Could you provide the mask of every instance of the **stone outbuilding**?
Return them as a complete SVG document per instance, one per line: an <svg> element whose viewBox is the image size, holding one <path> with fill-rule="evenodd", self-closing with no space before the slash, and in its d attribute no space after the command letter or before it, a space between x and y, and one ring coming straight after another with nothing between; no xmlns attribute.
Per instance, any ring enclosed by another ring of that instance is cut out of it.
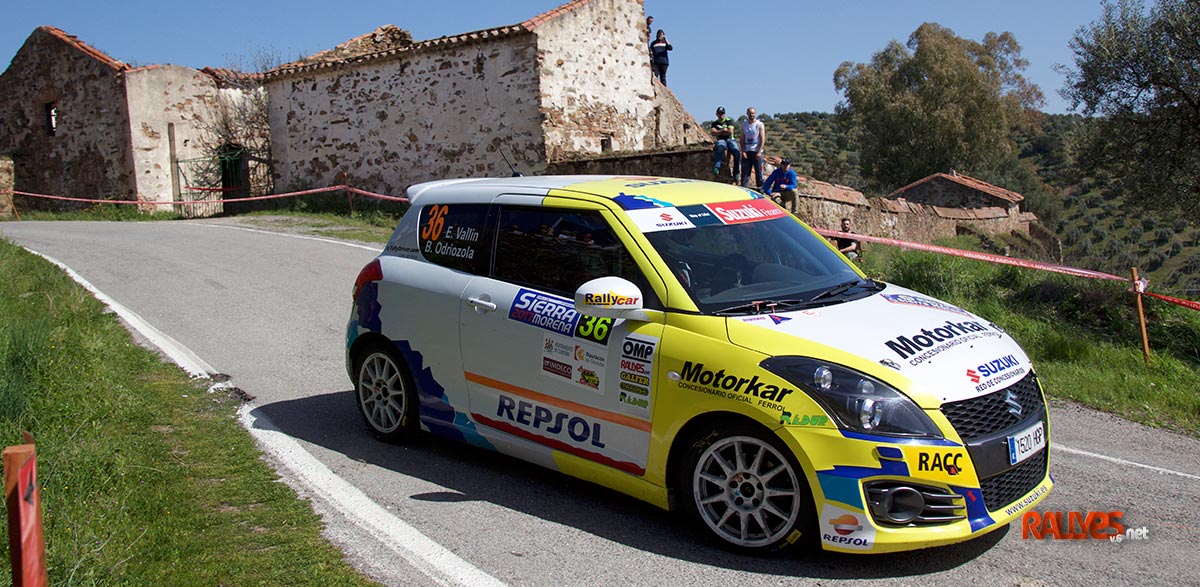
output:
<svg viewBox="0 0 1200 587"><path fill-rule="evenodd" d="M0 154L13 158L15 190L68 197L169 202L180 196L175 160L204 157L197 124L210 111L220 91L216 77L201 71L175 65L154 65L136 68L113 58L55 27L41 26L30 35L0 78Z"/></svg>
<svg viewBox="0 0 1200 587"><path fill-rule="evenodd" d="M585 156L635 153L708 143L708 136L677 99L651 76L642 2L638 0L575 0L520 23L418 42L395 27L387 26L326 51L267 73L272 148L279 192L348 182L362 189L397 194L413 183L447 177L504 176L511 173L505 157L523 174L539 174L559 162Z"/></svg>
<svg viewBox="0 0 1200 587"><path fill-rule="evenodd" d="M899 189L886 196L879 206L883 211L895 214L907 214L912 213L932 216L931 223L952 226L969 223L982 232L994 235L1016 232L1029 234L1031 224L1038 220L1031 212L1022 212L1019 205L1025 198L1020 194L953 171L949 173L939 173L931 175ZM943 233L948 231L940 230L934 232Z"/></svg>

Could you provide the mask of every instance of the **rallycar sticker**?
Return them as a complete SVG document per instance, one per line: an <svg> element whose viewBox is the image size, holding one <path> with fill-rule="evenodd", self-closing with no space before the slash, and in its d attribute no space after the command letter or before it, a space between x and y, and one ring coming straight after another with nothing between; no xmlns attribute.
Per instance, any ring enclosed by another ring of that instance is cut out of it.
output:
<svg viewBox="0 0 1200 587"><path fill-rule="evenodd" d="M819 521L821 538L823 543L847 549L862 550L869 550L874 546L875 536L875 529L871 524L866 514L862 512L854 512L826 504L822 510Z"/></svg>
<svg viewBox="0 0 1200 587"><path fill-rule="evenodd" d="M635 210L630 210L626 212L640 230L644 233L695 228L694 224L689 220L685 214L675 207L659 208Z"/></svg>
<svg viewBox="0 0 1200 587"><path fill-rule="evenodd" d="M651 396L653 385L653 363L658 342L658 338L630 334L622 342L621 356L618 373L618 405L631 412L648 418L650 414Z"/></svg>

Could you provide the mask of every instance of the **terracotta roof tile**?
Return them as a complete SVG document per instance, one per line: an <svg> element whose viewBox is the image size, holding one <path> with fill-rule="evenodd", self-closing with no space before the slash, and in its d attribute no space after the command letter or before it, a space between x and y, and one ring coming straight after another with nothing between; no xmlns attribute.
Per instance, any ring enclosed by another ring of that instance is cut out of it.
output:
<svg viewBox="0 0 1200 587"><path fill-rule="evenodd" d="M797 189L800 196L812 197L859 206L870 206L870 203L862 193L847 186L829 183L797 174L798 185Z"/></svg>
<svg viewBox="0 0 1200 587"><path fill-rule="evenodd" d="M922 184L940 179L948 180L1007 201L1015 203L1023 201L1024 197L1020 194L991 184L975 178L958 173L936 173L898 189L888 195L889 198L894 197Z"/></svg>
<svg viewBox="0 0 1200 587"><path fill-rule="evenodd" d="M336 68L351 64L364 64L390 58L402 54L416 53L425 50L531 33L538 27L553 19L577 9L592 0L572 0L572 1L542 13L518 24L508 25L417 42L404 46L342 59L328 59L329 55L333 51L324 51L298 61L282 65L265 74L265 80L271 80L316 71ZM369 33L343 43L340 47L373 34ZM315 58L319 58L316 63L311 61Z"/></svg>
<svg viewBox="0 0 1200 587"><path fill-rule="evenodd" d="M96 60L115 71L125 71L130 69L130 66L118 60L114 59L101 51L81 41L77 37L68 34L60 29L52 26L44 25L37 29L53 36L73 47Z"/></svg>

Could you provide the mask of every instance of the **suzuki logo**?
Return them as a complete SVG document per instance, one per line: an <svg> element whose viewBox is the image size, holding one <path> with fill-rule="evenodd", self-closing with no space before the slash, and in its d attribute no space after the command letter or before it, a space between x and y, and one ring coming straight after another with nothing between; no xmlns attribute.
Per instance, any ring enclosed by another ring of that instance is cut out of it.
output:
<svg viewBox="0 0 1200 587"><path fill-rule="evenodd" d="M660 218L665 222L669 222L673 220L673 216L668 213L662 213L661 215L660 213Z"/></svg>
<svg viewBox="0 0 1200 587"><path fill-rule="evenodd" d="M979 383L981 377L978 372L972 369L968 369L966 373L968 378L974 383Z"/></svg>
<svg viewBox="0 0 1200 587"><path fill-rule="evenodd" d="M1016 393L1012 390L1006 391L1005 403L1009 406L1007 411L1015 417L1020 418L1022 414L1022 407L1017 397Z"/></svg>

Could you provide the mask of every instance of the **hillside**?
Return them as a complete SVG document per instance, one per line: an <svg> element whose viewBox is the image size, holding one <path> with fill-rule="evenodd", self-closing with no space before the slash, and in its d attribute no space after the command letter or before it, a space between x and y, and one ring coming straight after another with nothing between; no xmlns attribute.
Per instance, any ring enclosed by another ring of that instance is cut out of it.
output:
<svg viewBox="0 0 1200 587"><path fill-rule="evenodd" d="M1044 115L1038 132L1017 134L1013 137L1020 154L1021 168L1001 178L983 178L1026 195L1023 208L1037 213L1044 227L1062 241L1061 258L1054 259L1076 267L1099 270L1124 276L1135 266L1150 279L1152 290L1194 299L1200 298L1200 226L1186 218L1144 214L1123 204L1131 195L1117 193L1106 187L1106 182L1079 169L1072 156L1072 143L1087 121L1079 115ZM839 125L832 113L807 112L761 115L768 134L768 154L790 158L797 172L818 179L853 186L871 197L883 194L870 191L860 175L856 141L853 135ZM1037 175L1030 178L1026 168Z"/></svg>

